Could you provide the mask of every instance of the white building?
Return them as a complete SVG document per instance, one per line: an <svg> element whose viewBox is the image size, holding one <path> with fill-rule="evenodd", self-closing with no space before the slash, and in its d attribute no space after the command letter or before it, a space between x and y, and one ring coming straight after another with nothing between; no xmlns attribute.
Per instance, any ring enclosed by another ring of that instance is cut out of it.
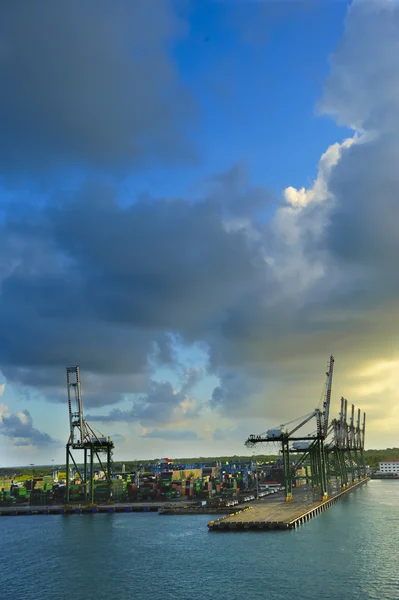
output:
<svg viewBox="0 0 399 600"><path fill-rule="evenodd" d="M399 474L399 460L391 460L389 461L383 461L379 463L379 472L385 474Z"/></svg>

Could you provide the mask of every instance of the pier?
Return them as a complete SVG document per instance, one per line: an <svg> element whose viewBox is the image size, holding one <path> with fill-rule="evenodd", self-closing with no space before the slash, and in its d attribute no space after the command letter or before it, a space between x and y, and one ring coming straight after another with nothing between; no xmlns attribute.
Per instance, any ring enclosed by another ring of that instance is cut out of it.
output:
<svg viewBox="0 0 399 600"><path fill-rule="evenodd" d="M296 494L291 502L282 502L281 499L271 500L245 508L222 518L208 523L208 531L233 531L260 530L264 531L279 530L291 530L305 523L326 510L349 493L368 482L370 478L364 478L323 501L314 501L313 494L304 492Z"/></svg>
<svg viewBox="0 0 399 600"><path fill-rule="evenodd" d="M125 503L86 505L82 505L75 504L67 506L63 505L35 506L24 504L13 506L0 507L0 516L9 516L52 515L84 514L105 513L119 513L156 512L161 515L197 515L201 514L216 515L225 515L231 512L231 508L225 507L203 507L195 505L185 505L181 502L176 503L164 502L143 502L139 503ZM245 503L234 507L239 510L245 507Z"/></svg>
<svg viewBox="0 0 399 600"><path fill-rule="evenodd" d="M104 504L97 504L96 506L80 505L72 505L68 506L62 505L36 506L22 505L16 506L0 507L0 516L21 516L44 515L64 515L106 513L120 513L149 512L157 512L165 503L155 503L126 503Z"/></svg>

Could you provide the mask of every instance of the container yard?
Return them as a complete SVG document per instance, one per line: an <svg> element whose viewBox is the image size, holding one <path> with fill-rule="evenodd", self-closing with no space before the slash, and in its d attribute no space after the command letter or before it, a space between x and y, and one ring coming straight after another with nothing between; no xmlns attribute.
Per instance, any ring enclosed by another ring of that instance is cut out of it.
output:
<svg viewBox="0 0 399 600"><path fill-rule="evenodd" d="M274 479L279 472L282 480L281 464L275 463L259 465L252 461L241 463L236 462L223 464L219 462L190 465L175 464L171 461L164 459L155 464L143 465L134 472L113 474L109 482L102 471L95 469L92 482L94 502L88 503L85 483L79 477L79 467L69 470L69 501L67 497L66 472L54 471L52 476L36 477L32 474L28 474L24 477L0 479L0 507L28 506L35 507L86 504L97 505L126 503L131 504L144 503L148 505L155 503L199 504L203 507L214 508L228 508L238 503L241 497L255 498L246 491L256 489L256 476L262 474L262 485L281 485L272 481L267 482L268 473L273 473Z"/></svg>

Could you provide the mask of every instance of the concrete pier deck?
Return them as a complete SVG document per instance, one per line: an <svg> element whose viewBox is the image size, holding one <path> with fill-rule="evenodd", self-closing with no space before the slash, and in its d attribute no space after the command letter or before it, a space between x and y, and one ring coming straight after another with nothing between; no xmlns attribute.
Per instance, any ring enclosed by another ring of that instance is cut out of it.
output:
<svg viewBox="0 0 399 600"><path fill-rule="evenodd" d="M314 491L295 490L293 500L286 503L281 497L268 500L262 504L257 503L217 520L208 522L209 531L279 530L290 530L304 523L327 509L350 492L367 482L370 478L366 478L351 485L347 488L334 494L326 501L315 500Z"/></svg>

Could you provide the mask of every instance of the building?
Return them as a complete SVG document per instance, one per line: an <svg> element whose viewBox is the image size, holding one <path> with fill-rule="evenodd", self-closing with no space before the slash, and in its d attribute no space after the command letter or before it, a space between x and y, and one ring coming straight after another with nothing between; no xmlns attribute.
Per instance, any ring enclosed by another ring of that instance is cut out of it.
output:
<svg viewBox="0 0 399 600"><path fill-rule="evenodd" d="M379 463L379 473L384 474L398 474L399 476L399 460L390 459L392 460L383 461Z"/></svg>

